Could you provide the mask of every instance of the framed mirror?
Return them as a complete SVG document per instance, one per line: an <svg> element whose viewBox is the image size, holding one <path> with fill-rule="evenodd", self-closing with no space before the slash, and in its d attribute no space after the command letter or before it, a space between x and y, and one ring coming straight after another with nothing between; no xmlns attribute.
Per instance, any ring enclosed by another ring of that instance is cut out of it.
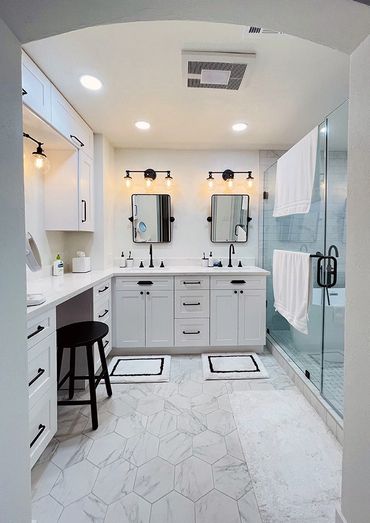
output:
<svg viewBox="0 0 370 523"><path fill-rule="evenodd" d="M171 221L174 221L171 217L171 197L167 194L133 194L131 198L132 208L132 217L129 219L132 221L133 241L136 243L167 243L171 241Z"/></svg>
<svg viewBox="0 0 370 523"><path fill-rule="evenodd" d="M251 219L249 216L249 195L245 194L236 194L232 195L226 194L214 194L211 198L211 216L208 220L211 222L211 241L215 243L244 243L248 241L248 224Z"/></svg>

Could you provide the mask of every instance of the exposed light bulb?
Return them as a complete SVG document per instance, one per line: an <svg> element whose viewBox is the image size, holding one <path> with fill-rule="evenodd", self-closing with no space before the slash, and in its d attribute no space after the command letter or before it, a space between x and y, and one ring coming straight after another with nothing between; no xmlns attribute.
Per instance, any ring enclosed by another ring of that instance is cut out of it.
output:
<svg viewBox="0 0 370 523"><path fill-rule="evenodd" d="M214 187L213 186L213 179L209 179L208 182L209 189L210 188Z"/></svg>
<svg viewBox="0 0 370 523"><path fill-rule="evenodd" d="M233 187L233 180L231 179L229 179L227 183L228 183L228 187L231 188Z"/></svg>
<svg viewBox="0 0 370 523"><path fill-rule="evenodd" d="M132 182L131 178L129 178L127 177L125 181L126 187L129 188L131 187L131 182Z"/></svg>
<svg viewBox="0 0 370 523"><path fill-rule="evenodd" d="M253 185L253 182L250 178L250 180L248 180L248 186L250 189Z"/></svg>
<svg viewBox="0 0 370 523"><path fill-rule="evenodd" d="M40 157L35 157L35 161L34 164L37 169L42 169L44 165L44 158Z"/></svg>
<svg viewBox="0 0 370 523"><path fill-rule="evenodd" d="M147 178L146 181L146 185L149 189L151 187L152 181L150 178Z"/></svg>
<svg viewBox="0 0 370 523"><path fill-rule="evenodd" d="M171 187L172 181L172 179L170 178L166 178L166 181L165 179L167 187Z"/></svg>

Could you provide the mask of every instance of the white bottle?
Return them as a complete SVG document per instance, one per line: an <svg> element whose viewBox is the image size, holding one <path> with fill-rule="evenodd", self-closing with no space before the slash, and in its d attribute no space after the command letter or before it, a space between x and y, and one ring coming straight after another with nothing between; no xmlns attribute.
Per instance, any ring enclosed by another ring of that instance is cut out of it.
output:
<svg viewBox="0 0 370 523"><path fill-rule="evenodd" d="M126 261L123 251L121 254L119 267L122 268L126 268Z"/></svg>
<svg viewBox="0 0 370 523"><path fill-rule="evenodd" d="M58 253L55 260L53 263L53 276L63 276L64 272L64 264L59 254Z"/></svg>
<svg viewBox="0 0 370 523"><path fill-rule="evenodd" d="M209 255L208 262L208 267L213 267L213 261L212 252L211 250Z"/></svg>

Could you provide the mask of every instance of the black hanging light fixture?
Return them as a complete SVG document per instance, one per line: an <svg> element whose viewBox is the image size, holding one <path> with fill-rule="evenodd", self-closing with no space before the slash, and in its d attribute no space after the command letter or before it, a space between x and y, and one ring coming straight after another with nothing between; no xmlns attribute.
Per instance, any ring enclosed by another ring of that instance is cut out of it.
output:
<svg viewBox="0 0 370 523"><path fill-rule="evenodd" d="M23 137L27 138L31 140L38 145L37 146L36 150L32 153L32 155L34 159L34 164L37 169L42 169L45 165L47 158L47 156L44 151L42 147L44 143L37 140L27 133L23 132Z"/></svg>
<svg viewBox="0 0 370 523"><path fill-rule="evenodd" d="M126 171L126 175L124 177L125 183L127 188L129 188L131 186L132 182L132 176L131 178L130 173L127 169Z"/></svg>
<svg viewBox="0 0 370 523"><path fill-rule="evenodd" d="M209 171L209 175L207 179L210 188L211 186L212 188L214 179L213 176L215 174L221 174L224 181L227 182L229 188L232 188L234 179L235 179L235 174L247 174L248 176L247 175L248 186L251 187L254 178L252 175L252 171L234 171L230 169L225 169L227 170L215 172L217 171Z"/></svg>
<svg viewBox="0 0 370 523"><path fill-rule="evenodd" d="M252 171L247 171L247 173L248 175L246 179L248 183L248 187L252 187L254 178L252 175Z"/></svg>
<svg viewBox="0 0 370 523"><path fill-rule="evenodd" d="M205 179L209 182L208 183L209 188L212 188L213 187L214 179L212 173L213 172L209 172L209 174L207 178Z"/></svg>
<svg viewBox="0 0 370 523"><path fill-rule="evenodd" d="M149 188L156 179L158 173L166 173L165 180L167 187L170 187L173 181L173 177L171 175L171 170L160 170L156 171L151 168L149 168L145 170L126 170L126 174L124 178L127 187L130 187L133 179L132 180L131 174L135 173L139 173L143 174L146 185Z"/></svg>
<svg viewBox="0 0 370 523"><path fill-rule="evenodd" d="M167 171L167 174L165 178L165 182L167 187L171 187L173 181L173 177L171 176L170 171Z"/></svg>

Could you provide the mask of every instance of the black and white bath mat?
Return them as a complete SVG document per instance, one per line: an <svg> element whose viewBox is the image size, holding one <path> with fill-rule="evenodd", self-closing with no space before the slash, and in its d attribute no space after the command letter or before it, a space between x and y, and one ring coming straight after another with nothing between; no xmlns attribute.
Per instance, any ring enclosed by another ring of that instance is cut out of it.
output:
<svg viewBox="0 0 370 523"><path fill-rule="evenodd" d="M110 382L115 383L151 382L168 382L170 377L170 368L171 356L165 355L153 355L149 356L123 356L113 357L109 365Z"/></svg>
<svg viewBox="0 0 370 523"><path fill-rule="evenodd" d="M221 380L252 379L269 378L268 374L260 359L256 353L207 353L202 355L202 361L204 380Z"/></svg>

